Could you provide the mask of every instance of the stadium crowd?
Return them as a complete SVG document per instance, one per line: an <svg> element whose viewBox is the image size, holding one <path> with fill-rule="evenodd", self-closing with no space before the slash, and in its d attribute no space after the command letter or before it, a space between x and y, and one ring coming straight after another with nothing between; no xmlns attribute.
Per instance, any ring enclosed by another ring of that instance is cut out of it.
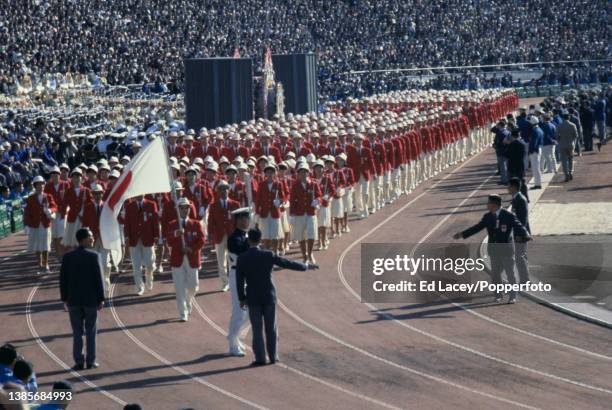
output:
<svg viewBox="0 0 612 410"><path fill-rule="evenodd" d="M355 80L362 89L380 86L384 79L364 80L347 79L342 73L350 71L419 67L458 66L610 58L610 26L607 21L606 1L564 0L552 9L546 5L522 0L454 1L433 2L418 0L357 0L332 2L317 0L283 1L254 0L242 1L196 0L167 1L115 0L109 1L11 0L0 12L0 93L9 93L20 84L35 83L48 73L96 74L110 84L131 84L154 83L157 90L182 91L183 57L230 56L239 51L241 55L259 59L268 45L274 53L311 51L318 54L320 91L324 97L336 95ZM392 91L382 87L374 92Z"/></svg>

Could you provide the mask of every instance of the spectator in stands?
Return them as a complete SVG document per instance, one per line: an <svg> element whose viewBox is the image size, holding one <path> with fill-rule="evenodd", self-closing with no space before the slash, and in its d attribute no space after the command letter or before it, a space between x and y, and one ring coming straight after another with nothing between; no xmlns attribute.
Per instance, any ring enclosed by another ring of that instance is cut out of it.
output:
<svg viewBox="0 0 612 410"><path fill-rule="evenodd" d="M0 386L8 382L17 382L17 380L13 374L13 368L17 359L17 351L15 347L11 344L7 343L0 347Z"/></svg>
<svg viewBox="0 0 612 410"><path fill-rule="evenodd" d="M29 362L22 358L18 358L15 362L13 368L13 375L18 381L21 384L25 387L26 391L34 393L38 390L36 376L33 369L33 365Z"/></svg>

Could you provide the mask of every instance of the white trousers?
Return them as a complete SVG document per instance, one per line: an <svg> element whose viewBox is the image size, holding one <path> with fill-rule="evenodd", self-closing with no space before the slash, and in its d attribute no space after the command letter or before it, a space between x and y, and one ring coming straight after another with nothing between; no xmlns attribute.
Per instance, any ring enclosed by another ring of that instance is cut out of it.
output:
<svg viewBox="0 0 612 410"><path fill-rule="evenodd" d="M198 269L190 266L187 256L184 256L182 265L179 267L172 267L172 276L175 287L177 305L179 316L182 318L187 318L192 304L192 300L198 290L199 286Z"/></svg>
<svg viewBox="0 0 612 410"><path fill-rule="evenodd" d="M224 288L228 283L228 256L229 258L227 247L227 235L224 235L223 240L219 244L215 244L215 252L217 261L218 277L220 278L221 284Z"/></svg>
<svg viewBox="0 0 612 410"><path fill-rule="evenodd" d="M145 267L145 274L147 282L153 281L153 272L155 268L155 250L153 246L147 247L142 245L141 241L139 241L136 247L130 247L130 253L133 269L133 277L136 288L140 289L143 285L142 267Z"/></svg>
<svg viewBox="0 0 612 410"><path fill-rule="evenodd" d="M541 147L537 152L529 154L530 161L531 165L531 170L534 177L534 183L537 187L541 185L541 166L540 162L541 158Z"/></svg>
<svg viewBox="0 0 612 410"><path fill-rule="evenodd" d="M232 307L228 333L229 350L234 353L242 350L242 343L241 338L245 338L244 337L248 328L248 311L241 309L239 301L237 288L236 273L235 269L230 269L229 275L229 279Z"/></svg>
<svg viewBox="0 0 612 410"><path fill-rule="evenodd" d="M362 175L357 183L354 188L354 204L357 211L361 213L367 208L368 202L369 181L367 181Z"/></svg>
<svg viewBox="0 0 612 410"><path fill-rule="evenodd" d="M557 166L555 154L555 145L544 145L542 148L542 153L544 165L545 172L550 173L555 173Z"/></svg>

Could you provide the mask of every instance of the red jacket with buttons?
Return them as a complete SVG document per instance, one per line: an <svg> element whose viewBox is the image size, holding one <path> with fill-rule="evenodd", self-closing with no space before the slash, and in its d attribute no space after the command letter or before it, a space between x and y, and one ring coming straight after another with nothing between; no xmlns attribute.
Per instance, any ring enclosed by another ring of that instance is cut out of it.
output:
<svg viewBox="0 0 612 410"><path fill-rule="evenodd" d="M63 219L65 217L65 213L66 209L64 205L65 197L67 192L69 188L69 183L65 181L59 181L56 189L55 185L51 182L46 183L43 191L47 194L50 194L53 198L55 202L57 209L58 214L57 218Z"/></svg>
<svg viewBox="0 0 612 410"><path fill-rule="evenodd" d="M91 230L94 237L96 239L100 238L100 217L104 201L101 201L97 210L95 200L87 202L83 213L82 224L83 227L87 227Z"/></svg>
<svg viewBox="0 0 612 410"><path fill-rule="evenodd" d="M181 236L176 234L179 227L178 219L171 221L168 232L168 244L171 248L170 263L172 268L177 268L182 266L185 254L188 259L190 267L195 269L199 269L201 265L201 251L205 243L205 234L201 224L197 219L187 218L184 229L183 240L181 240ZM183 253L183 244L192 251L187 254Z"/></svg>
<svg viewBox="0 0 612 410"><path fill-rule="evenodd" d="M125 219L124 226L126 241L130 247L136 247L140 239L144 247L149 247L153 246L157 243L160 234L159 229L159 217L156 203L145 198L142 202L142 210L139 206L139 201L134 200L128 203L125 207Z"/></svg>
<svg viewBox="0 0 612 410"><path fill-rule="evenodd" d="M215 244L220 244L226 235L229 236L234 231L235 227L234 216L230 213L240 207L239 202L228 198L226 201L226 206L224 207L221 199L217 199L209 208L207 228L209 237L213 242Z"/></svg>
<svg viewBox="0 0 612 410"><path fill-rule="evenodd" d="M255 203L255 213L263 218L271 217L276 219L280 218L281 214L280 208L278 208L273 204L274 200L278 199L281 204L287 200L284 187L282 183L275 179L272 183L271 189L269 188L269 184L267 180L263 180L259 185L258 194Z"/></svg>
<svg viewBox="0 0 612 410"><path fill-rule="evenodd" d="M64 205L67 209L68 207L67 220L68 223L75 223L78 217L82 216L83 207L85 203L93 199L91 192L87 187L81 186L80 188L79 195L77 195L74 188L72 187L68 190L65 197Z"/></svg>
<svg viewBox="0 0 612 410"><path fill-rule="evenodd" d="M41 225L46 228L50 227L51 223L51 219L45 214L44 210L45 204L51 213L57 212L57 207L52 195L43 192L42 203L38 201L38 195L34 193L27 197L25 207L23 220L26 227L37 228Z"/></svg>
<svg viewBox="0 0 612 410"><path fill-rule="evenodd" d="M290 203L290 215L295 216L300 216L307 215L314 216L316 212L316 208L312 206L312 201L316 199L320 201L322 196L321 188L315 180L308 178L305 187L303 186L301 181L297 180L292 184Z"/></svg>

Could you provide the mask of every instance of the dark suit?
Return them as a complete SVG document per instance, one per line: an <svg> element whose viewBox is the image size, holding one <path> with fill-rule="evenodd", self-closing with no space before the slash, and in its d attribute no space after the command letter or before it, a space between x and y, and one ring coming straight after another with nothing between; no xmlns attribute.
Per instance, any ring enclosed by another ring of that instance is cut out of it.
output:
<svg viewBox="0 0 612 410"><path fill-rule="evenodd" d="M237 267L237 286L239 301L247 302L253 337L252 346L255 356L255 362L265 363L266 349L271 362L275 362L277 358L277 329L275 317L276 291L272 279L272 273L274 266L293 270L304 271L308 268L306 264L295 262L276 256L270 251L260 249L256 247L252 247L238 256ZM266 342L264 347L264 338L262 328L265 323Z"/></svg>
<svg viewBox="0 0 612 410"><path fill-rule="evenodd" d="M68 305L73 335L73 357L76 364L84 364L83 347L82 337L85 332L87 344L87 364L94 363L96 358L96 332L98 307L104 300L103 282L97 253L91 250L79 247L63 256L60 273L60 286L61 300Z"/></svg>
<svg viewBox="0 0 612 410"><path fill-rule="evenodd" d="M519 277L519 282L522 283L529 281L529 274L527 254L527 242L523 241L515 241L515 252L516 266ZM530 233L530 229L528 217L528 204L526 199L519 191L512 199L512 210L523 227Z"/></svg>
<svg viewBox="0 0 612 410"><path fill-rule="evenodd" d="M506 150L506 154L508 162L507 168L508 170L508 177L511 178L515 177L521 179L521 192L528 200L528 190L524 180L526 160L528 148L526 143L519 139L514 139L508 146Z"/></svg>
<svg viewBox="0 0 612 410"><path fill-rule="evenodd" d="M491 263L491 271L492 283L497 284L502 283L501 279L502 271L506 272L509 283L514 284L516 281L514 273L514 253L513 234L518 237L526 236L528 233L514 214L502 208L498 210L499 216L493 213L487 212L477 224L467 229L462 232L462 237L467 238L485 229L487 230L488 236L488 243L487 248ZM511 292L510 297L515 297L515 293Z"/></svg>

